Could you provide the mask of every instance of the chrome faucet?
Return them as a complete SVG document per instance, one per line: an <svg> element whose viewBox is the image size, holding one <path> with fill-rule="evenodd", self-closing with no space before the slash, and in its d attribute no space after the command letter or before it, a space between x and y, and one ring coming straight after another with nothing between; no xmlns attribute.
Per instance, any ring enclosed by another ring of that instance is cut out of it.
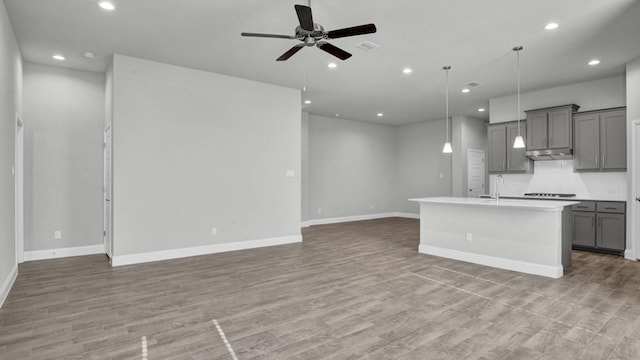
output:
<svg viewBox="0 0 640 360"><path fill-rule="evenodd" d="M497 203L500 199L500 192L499 187L500 189L500 184L505 185L504 179L502 174L500 174L496 176L495 181L495 197Z"/></svg>

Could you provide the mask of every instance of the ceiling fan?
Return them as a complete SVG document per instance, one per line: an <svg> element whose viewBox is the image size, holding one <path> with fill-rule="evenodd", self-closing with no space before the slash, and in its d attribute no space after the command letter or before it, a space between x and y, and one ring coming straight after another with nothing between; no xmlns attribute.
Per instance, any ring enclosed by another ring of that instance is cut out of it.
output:
<svg viewBox="0 0 640 360"><path fill-rule="evenodd" d="M294 5L298 17L300 25L295 28L295 35L284 35L242 32L240 36L255 37L293 39L303 42L294 46L279 57L275 61L285 61L306 46L316 46L322 50L344 61L353 55L327 42L326 40L372 33L377 31L375 24L368 24L328 31L324 30L323 26L313 22L311 6Z"/></svg>

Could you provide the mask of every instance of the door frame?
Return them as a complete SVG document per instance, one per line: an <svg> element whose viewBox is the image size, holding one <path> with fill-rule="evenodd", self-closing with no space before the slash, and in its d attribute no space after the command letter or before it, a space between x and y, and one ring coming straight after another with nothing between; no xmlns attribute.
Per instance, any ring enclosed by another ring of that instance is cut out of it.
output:
<svg viewBox="0 0 640 360"><path fill-rule="evenodd" d="M466 182L466 192L465 196L469 198L469 188L470 166L470 162L469 160L471 156L469 155L472 153L482 154L482 160L483 172L482 179L483 189L486 193L487 180L486 179L487 172L486 151L479 149L473 149L469 148L467 151L467 162L466 167L467 165L466 174L467 177Z"/></svg>
<svg viewBox="0 0 640 360"><path fill-rule="evenodd" d="M112 132L111 125L107 125L104 130L103 137L103 242L105 249L105 253L111 261L113 254L112 227L112 211L111 186L112 174L111 159L113 155L111 138Z"/></svg>
<svg viewBox="0 0 640 360"><path fill-rule="evenodd" d="M630 176L630 186L629 184L630 193L628 199L629 204L628 209L627 223L628 227L627 236L627 249L625 252L625 258L632 260L636 260L640 258L640 252L639 254L640 244L640 202L636 201L636 198L640 197L640 166L636 165L640 159L638 155L640 150L640 119L631 122L630 133L631 143L628 166L628 176Z"/></svg>
<svg viewBox="0 0 640 360"><path fill-rule="evenodd" d="M14 230L16 246L15 245L16 253L16 263L24 263L24 126L23 121L17 112L15 115L15 136L14 143L15 147L14 160L14 168L13 166L14 175L15 203L14 201L15 223L15 230Z"/></svg>

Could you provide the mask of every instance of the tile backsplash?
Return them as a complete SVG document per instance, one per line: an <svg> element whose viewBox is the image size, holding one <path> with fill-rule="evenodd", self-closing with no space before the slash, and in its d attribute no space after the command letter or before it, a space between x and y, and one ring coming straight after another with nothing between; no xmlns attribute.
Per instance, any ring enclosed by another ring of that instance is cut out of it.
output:
<svg viewBox="0 0 640 360"><path fill-rule="evenodd" d="M627 172L574 172L573 160L557 160L555 161L534 161L534 172L530 174L504 174L504 185L500 185L502 195L522 196L526 192L554 193L576 193L576 198L585 199L612 200L626 201L627 191ZM490 188L493 195L495 184L495 175L490 176Z"/></svg>

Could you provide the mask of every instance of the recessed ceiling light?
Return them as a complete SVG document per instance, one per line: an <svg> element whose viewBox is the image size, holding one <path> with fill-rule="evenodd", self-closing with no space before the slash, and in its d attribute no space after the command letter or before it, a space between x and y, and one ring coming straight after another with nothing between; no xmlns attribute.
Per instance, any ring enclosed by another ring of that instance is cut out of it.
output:
<svg viewBox="0 0 640 360"><path fill-rule="evenodd" d="M94 59L96 55L94 52L88 51L86 52L84 52L83 56L86 58L90 59Z"/></svg>
<svg viewBox="0 0 640 360"><path fill-rule="evenodd" d="M108 10L110 11L115 10L115 5L112 3L108 1L101 1L97 4L103 9Z"/></svg>
<svg viewBox="0 0 640 360"><path fill-rule="evenodd" d="M588 62L588 65L593 66L600 64L600 60L596 59L593 59Z"/></svg>
<svg viewBox="0 0 640 360"><path fill-rule="evenodd" d="M66 59L63 55L57 54L56 54L51 57L54 59L60 61L62 61Z"/></svg>
<svg viewBox="0 0 640 360"><path fill-rule="evenodd" d="M334 62L332 62L328 64L327 67L333 69L337 68L337 64Z"/></svg>
<svg viewBox="0 0 640 360"><path fill-rule="evenodd" d="M549 23L545 26L546 31L547 30L553 30L558 28L560 26L556 23L553 22Z"/></svg>
<svg viewBox="0 0 640 360"><path fill-rule="evenodd" d="M305 100L304 102L305 104L309 104L312 102L309 100Z"/></svg>
<svg viewBox="0 0 640 360"><path fill-rule="evenodd" d="M383 115L383 113L378 113L377 115L378 117L382 117Z"/></svg>
<svg viewBox="0 0 640 360"><path fill-rule="evenodd" d="M336 113L335 116L338 117L341 115L338 113Z"/></svg>
<svg viewBox="0 0 640 360"><path fill-rule="evenodd" d="M478 111L480 112L484 112L485 110L485 108L479 108Z"/></svg>
<svg viewBox="0 0 640 360"><path fill-rule="evenodd" d="M467 88L463 88L465 89L462 89L462 93L469 93L470 91L471 90Z"/></svg>
<svg viewBox="0 0 640 360"><path fill-rule="evenodd" d="M412 73L412 69L410 68L404 68L403 71L404 74L408 74Z"/></svg>

